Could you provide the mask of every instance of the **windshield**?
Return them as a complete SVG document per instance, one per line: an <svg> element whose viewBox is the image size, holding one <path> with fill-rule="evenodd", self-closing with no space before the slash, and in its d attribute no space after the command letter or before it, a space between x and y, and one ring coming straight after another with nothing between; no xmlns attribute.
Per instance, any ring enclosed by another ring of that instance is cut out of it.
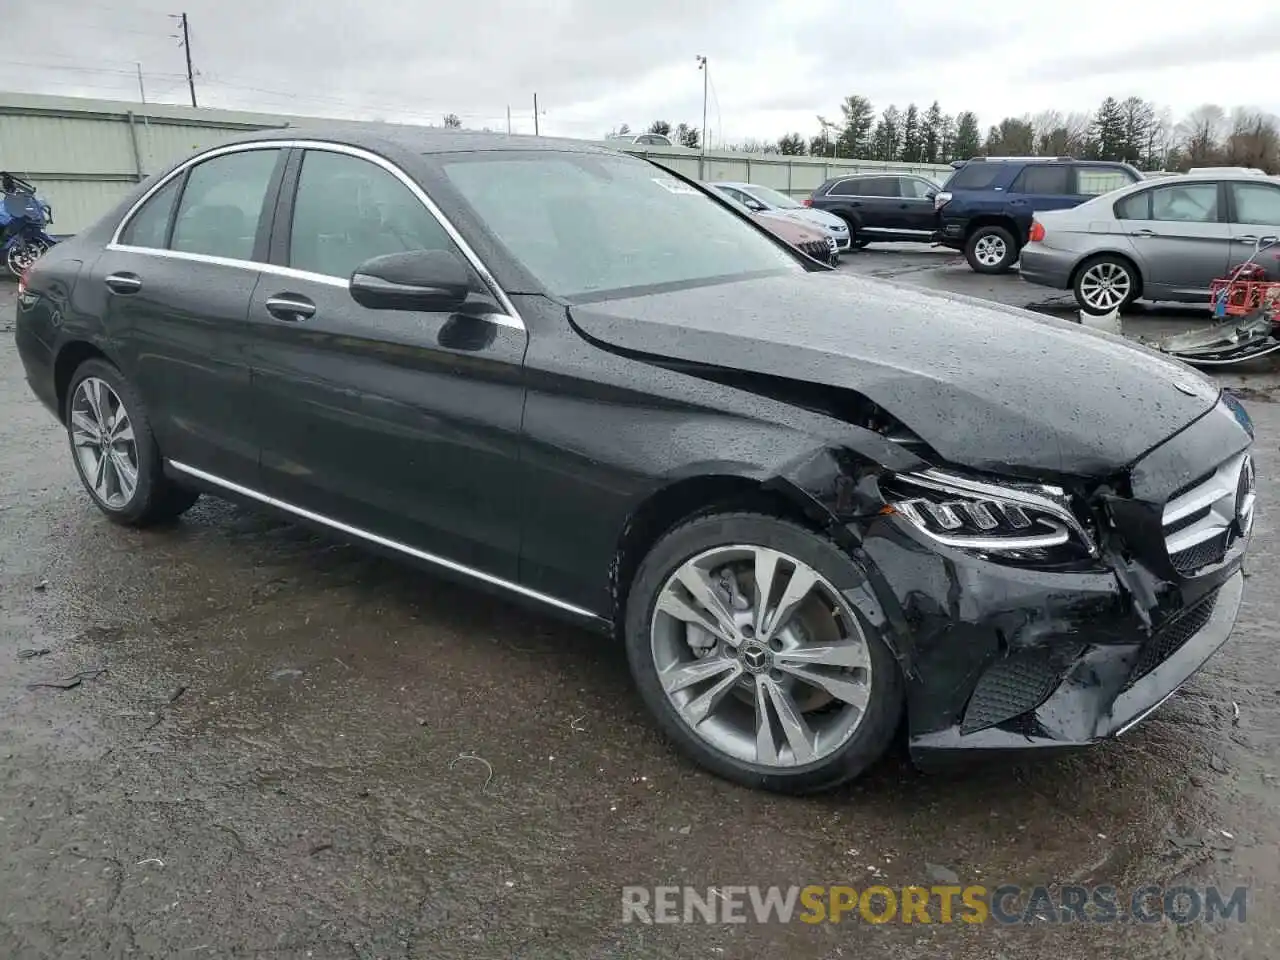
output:
<svg viewBox="0 0 1280 960"><path fill-rule="evenodd" d="M788 196L776 190L767 187L755 185L750 185L739 188L772 207L787 209L803 208L802 204Z"/></svg>
<svg viewBox="0 0 1280 960"><path fill-rule="evenodd" d="M759 273L803 269L796 260L765 235L704 194L653 165L637 159L608 155L540 152L520 153L495 152L452 156L440 165L446 177L483 223L507 249L549 292L568 299L641 287L721 281Z"/></svg>

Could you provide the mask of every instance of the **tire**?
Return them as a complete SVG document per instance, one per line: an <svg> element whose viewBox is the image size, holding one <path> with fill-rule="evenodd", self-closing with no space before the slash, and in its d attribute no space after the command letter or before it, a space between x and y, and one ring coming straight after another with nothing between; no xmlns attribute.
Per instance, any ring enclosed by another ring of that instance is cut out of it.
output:
<svg viewBox="0 0 1280 960"><path fill-rule="evenodd" d="M903 685L898 665L877 630L842 595L863 585L866 574L834 541L788 520L755 512L707 513L669 531L641 562L631 587L624 620L625 643L632 674L642 697L664 733L693 760L721 777L749 786L783 793L805 793L827 789L855 778L880 758L893 739L903 707ZM703 581L697 575L714 569L727 553L742 571L755 569L760 557L775 559L760 569L774 569L771 616L756 619L754 576L735 575L735 601L750 604L740 615L760 626L739 626L736 649L703 628L689 626L691 609L704 616L681 584L692 581L716 591L729 581ZM798 575L813 583L801 603L789 605L787 616L771 624ZM784 714L801 717L810 737L788 735ZM814 675L817 664L822 686L800 680L794 669ZM692 720L706 703L714 703L696 723ZM815 657L814 648L827 651L827 660Z"/></svg>
<svg viewBox="0 0 1280 960"><path fill-rule="evenodd" d="M97 507L112 521L125 526L140 527L171 521L193 506L200 494L177 485L163 474L161 454L154 438L145 406L134 388L116 367L101 359L89 359L76 370L69 385L65 401L64 416L73 463L84 487ZM102 453L101 439L106 432L114 435L110 456Z"/></svg>
<svg viewBox="0 0 1280 960"><path fill-rule="evenodd" d="M859 239L851 241L851 248L861 250L867 247L871 241L866 239Z"/></svg>
<svg viewBox="0 0 1280 960"><path fill-rule="evenodd" d="M970 267L976 272L983 274L999 274L1008 272L1018 259L1019 249L1012 233L1003 226L987 225L975 229L965 243L964 252Z"/></svg>
<svg viewBox="0 0 1280 960"><path fill-rule="evenodd" d="M1081 264L1072 283L1076 301L1081 310L1091 315L1098 316L1125 309L1136 300L1140 289L1140 279L1133 265L1123 258L1114 255L1104 254L1093 257Z"/></svg>

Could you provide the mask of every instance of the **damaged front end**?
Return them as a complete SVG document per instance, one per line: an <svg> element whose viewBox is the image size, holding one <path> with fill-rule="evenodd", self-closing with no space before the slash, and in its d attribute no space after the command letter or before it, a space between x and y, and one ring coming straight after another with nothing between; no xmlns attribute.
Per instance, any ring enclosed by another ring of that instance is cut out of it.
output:
<svg viewBox="0 0 1280 960"><path fill-rule="evenodd" d="M1244 317L1227 319L1206 329L1173 336L1151 342L1150 346L1191 365L1201 367L1221 367L1252 361L1280 351L1280 338L1271 311L1260 309Z"/></svg>
<svg viewBox="0 0 1280 960"><path fill-rule="evenodd" d="M1252 527L1254 474L1250 456L1251 424L1239 404L1225 396L1210 412L1111 479L1043 484L934 468L850 479L839 502L827 498L851 539L851 552L864 566L907 681L911 755L923 767L985 753L995 755L1072 749L1123 733L1181 686L1228 638L1239 608L1243 579L1240 569Z"/></svg>

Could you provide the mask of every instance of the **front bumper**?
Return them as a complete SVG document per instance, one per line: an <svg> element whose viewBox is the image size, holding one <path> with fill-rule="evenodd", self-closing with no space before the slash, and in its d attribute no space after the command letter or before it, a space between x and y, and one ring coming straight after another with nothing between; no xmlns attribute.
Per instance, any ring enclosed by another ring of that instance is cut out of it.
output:
<svg viewBox="0 0 1280 960"><path fill-rule="evenodd" d="M1022 279L1035 284L1058 289L1068 289L1071 285L1071 277L1077 258L1076 254L1052 249L1038 243L1030 243L1022 248L1020 255L1019 272Z"/></svg>
<svg viewBox="0 0 1280 960"><path fill-rule="evenodd" d="M911 754L920 767L934 767L983 755L1042 754L1076 749L1123 733L1169 697L1227 641L1239 610L1243 585L1242 565L1253 525L1240 514L1218 533L1211 506L1203 506L1205 536L1190 550L1181 547L1199 514L1165 513L1166 505L1192 501L1215 483L1217 465L1240 463L1251 442L1251 425L1242 410L1226 400L1136 463L1126 479L1097 494L1100 517L1096 558L1057 568L1020 565L941 545L899 517L881 515L856 525L879 620L905 675Z"/></svg>

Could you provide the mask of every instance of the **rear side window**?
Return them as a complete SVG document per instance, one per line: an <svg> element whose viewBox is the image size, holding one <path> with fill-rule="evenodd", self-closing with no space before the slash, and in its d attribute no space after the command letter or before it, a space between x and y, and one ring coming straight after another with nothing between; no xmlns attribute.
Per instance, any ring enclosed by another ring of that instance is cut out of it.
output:
<svg viewBox="0 0 1280 960"><path fill-rule="evenodd" d="M836 182L828 192L829 195L845 196L852 196L865 195L864 182L861 178L854 178Z"/></svg>
<svg viewBox="0 0 1280 960"><path fill-rule="evenodd" d="M1150 211L1151 191L1147 190L1133 194L1115 203L1114 212L1117 218L1123 220L1150 220Z"/></svg>
<svg viewBox="0 0 1280 960"><path fill-rule="evenodd" d="M1136 194L1118 202L1115 207L1116 214L1120 219L1149 220L1172 222L1218 222L1218 184L1212 181L1184 184L1171 184Z"/></svg>
<svg viewBox="0 0 1280 960"><path fill-rule="evenodd" d="M1134 183L1136 179L1129 171L1119 168L1079 166L1076 169L1077 184L1075 194L1089 196L1098 196Z"/></svg>
<svg viewBox="0 0 1280 960"><path fill-rule="evenodd" d="M998 180L1002 172L1002 164L979 162L970 162L955 172L948 180L945 186L947 190L964 189L987 189L993 186Z"/></svg>
<svg viewBox="0 0 1280 960"><path fill-rule="evenodd" d="M180 201L171 244L172 250L243 260L252 260L255 238L265 198L279 154L274 148L228 154L202 162L191 169Z"/></svg>
<svg viewBox="0 0 1280 960"><path fill-rule="evenodd" d="M441 225L404 183L386 170L366 160L342 154L312 150L305 154L296 191L290 238L289 267L338 278L348 278L362 262L372 257L415 250L455 250L453 243Z"/></svg>
<svg viewBox="0 0 1280 960"><path fill-rule="evenodd" d="M1280 188L1261 184L1234 183L1230 185L1234 196L1235 212L1234 222L1241 224L1264 225L1271 226L1280 225Z"/></svg>
<svg viewBox="0 0 1280 960"><path fill-rule="evenodd" d="M146 201L121 232L119 242L125 245L157 249L164 249L169 221L173 205L182 176L175 177Z"/></svg>
<svg viewBox="0 0 1280 960"><path fill-rule="evenodd" d="M1069 193L1069 167L1061 165L1033 164L1028 166L1017 176L1010 189L1010 193L1053 195L1065 195Z"/></svg>

